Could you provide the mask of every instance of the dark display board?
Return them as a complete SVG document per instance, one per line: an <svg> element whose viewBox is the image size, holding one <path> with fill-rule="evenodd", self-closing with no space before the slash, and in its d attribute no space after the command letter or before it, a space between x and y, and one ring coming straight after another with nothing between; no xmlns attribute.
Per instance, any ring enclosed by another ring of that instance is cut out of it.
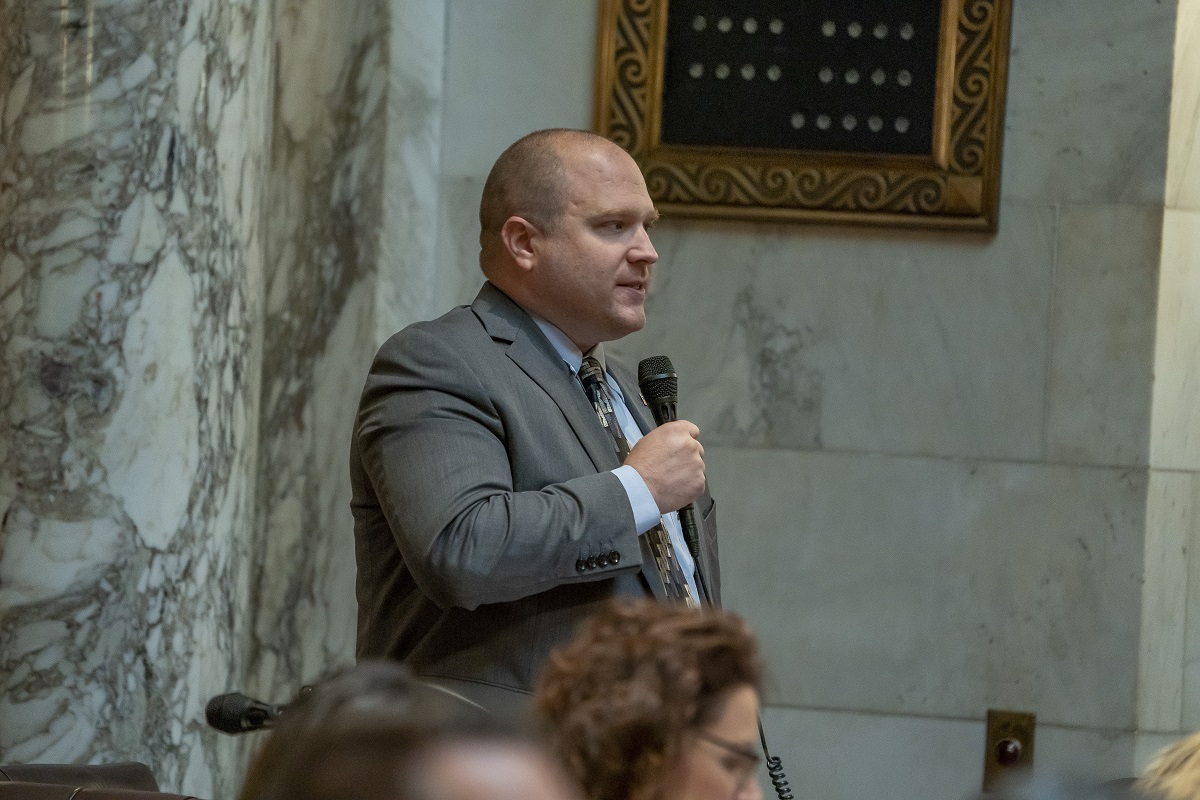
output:
<svg viewBox="0 0 1200 800"><path fill-rule="evenodd" d="M668 9L662 106L662 144L904 154L930 153L932 145L936 80L942 4L923 0L900 2L875 0L722 2L718 0L671 0Z"/></svg>

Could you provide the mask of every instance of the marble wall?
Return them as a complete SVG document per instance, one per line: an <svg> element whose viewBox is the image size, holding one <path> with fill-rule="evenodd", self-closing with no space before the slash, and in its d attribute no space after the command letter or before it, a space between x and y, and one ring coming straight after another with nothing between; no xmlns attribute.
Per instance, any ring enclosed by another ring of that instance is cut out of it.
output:
<svg viewBox="0 0 1200 800"><path fill-rule="evenodd" d="M597 4L528 0L202 0L30 0L0 6L0 761L147 760L167 789L231 797L252 740L221 737L202 725L203 701L232 688L278 702L352 655L353 573L345 448L358 390L375 345L398 328L470 299L478 287L477 203L492 160L520 134L551 125L589 127ZM628 360L666 352L682 374L683 411L702 426L722 522L726 599L762 632L772 671L766 723L799 795L963 798L979 785L985 709L998 706L1037 712L1039 767L1106 777L1129 775L1152 748L1200 722L1200 614L1192 613L1200 551L1200 434L1193 404L1200 313L1197 118L1200 0L1150 4L1075 0L1015 8L1000 229L995 238L666 219L654 237L661 256L646 330L613 348Z"/></svg>
<svg viewBox="0 0 1200 800"><path fill-rule="evenodd" d="M1007 708L1038 713L1038 767L1111 779L1131 775L1152 748L1178 733L1200 701L1195 685L1200 638L1182 626L1190 568L1179 547L1196 537L1194 408L1195 237L1187 206L1195 176L1195 58L1172 64L1178 16L1174 3L1071 2L1015 5L999 233L991 237L665 219L654 234L660 256L646 330L611 348L630 361L661 352L680 370L683 410L702 430L721 521L726 604L746 614L763 634L772 670L766 721L800 796L965 797L980 785L986 709ZM474 212L487 169L505 145L529 130L552 125L589 127L594 47L596 7L527 0L486 4L449 0L443 148L441 255L458 303L469 300L477 283ZM1179 5L1180 53L1195 50L1194 0ZM1184 453L1167 467L1167 450Z"/></svg>
<svg viewBox="0 0 1200 800"><path fill-rule="evenodd" d="M0 562L0 633L3 637L0 749L10 761L149 760L165 786L185 785L211 795L215 768L233 747L202 730L202 705L225 678L238 644L226 620L241 613L249 598L244 548L253 520L264 242L262 231L270 102L272 15L256 2L38 2L3 5L4 98L3 305L2 475L3 558Z"/></svg>
<svg viewBox="0 0 1200 800"><path fill-rule="evenodd" d="M299 684L353 658L353 570L346 470L349 422L374 341L372 301L379 257L389 10L379 1L340 2L32 0L0 5L0 340L0 515L0 760L47 762L141 760L150 764L164 788L210 797L233 796L253 738L233 739L207 729L202 710L208 697L232 688L284 702Z"/></svg>
<svg viewBox="0 0 1200 800"><path fill-rule="evenodd" d="M1151 489L1147 528L1147 588L1142 613L1143 631L1138 729L1144 731L1143 752L1179 731L1200 729L1200 619L1196 608L1200 569L1200 511L1200 421L1196 401L1200 377L1200 145L1200 1L1184 0L1179 2L1157 302L1158 308L1153 365L1155 379L1149 431L1149 481Z"/></svg>
<svg viewBox="0 0 1200 800"><path fill-rule="evenodd" d="M356 609L353 592L354 560L348 467L350 430L363 379L376 347L373 324L383 213L383 172L388 86L388 8L385 0L358 0L338 3L283 0L276 10L278 57L268 196L262 386L255 528L249 549L252 561L248 621L242 629L240 666L246 670L244 685L255 694L282 702L335 667L353 662Z"/></svg>

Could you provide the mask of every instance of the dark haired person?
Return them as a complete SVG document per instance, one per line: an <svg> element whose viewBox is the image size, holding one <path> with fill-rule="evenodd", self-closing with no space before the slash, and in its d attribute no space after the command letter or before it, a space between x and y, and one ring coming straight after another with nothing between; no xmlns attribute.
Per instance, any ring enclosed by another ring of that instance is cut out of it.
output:
<svg viewBox="0 0 1200 800"><path fill-rule="evenodd" d="M535 691L535 713L554 750L591 800L762 800L756 777L759 760L758 721L761 662L756 640L742 619L728 612L641 601L609 604L583 625L574 640L552 652Z"/></svg>
<svg viewBox="0 0 1200 800"><path fill-rule="evenodd" d="M543 748L472 704L445 692L415 681L404 667L394 662L365 662L314 688L286 712L252 762L238 800L547 800L579 800L575 788Z"/></svg>
<svg viewBox="0 0 1200 800"><path fill-rule="evenodd" d="M407 328L382 345L366 381L352 437L351 468L357 563L358 656L399 658L417 672L502 713L522 713L540 663L600 603L611 597L671 597L681 603L719 602L715 519L696 426L682 419L656 428L630 374L604 357L603 344L643 328L646 296L657 255L648 234L658 215L636 162L613 142L585 131L557 129L532 133L510 146L498 159L484 187L480 211L481 266L487 281L472 304ZM701 524L700 560L710 596L705 596L673 512L694 500Z"/></svg>

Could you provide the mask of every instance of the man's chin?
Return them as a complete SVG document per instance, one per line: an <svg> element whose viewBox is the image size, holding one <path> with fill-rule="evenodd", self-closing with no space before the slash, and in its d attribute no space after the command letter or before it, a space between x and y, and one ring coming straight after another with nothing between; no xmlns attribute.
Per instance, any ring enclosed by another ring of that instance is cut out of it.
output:
<svg viewBox="0 0 1200 800"><path fill-rule="evenodd" d="M620 338L642 330L645 326L647 317L643 314L638 317L627 319L622 321L621 331L614 339Z"/></svg>

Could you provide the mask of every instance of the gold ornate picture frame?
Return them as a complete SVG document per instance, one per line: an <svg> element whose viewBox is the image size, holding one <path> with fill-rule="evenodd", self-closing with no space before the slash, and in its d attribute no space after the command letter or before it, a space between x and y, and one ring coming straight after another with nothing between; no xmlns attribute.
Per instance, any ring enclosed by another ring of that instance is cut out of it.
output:
<svg viewBox="0 0 1200 800"><path fill-rule="evenodd" d="M811 134L804 147L663 141L664 76L668 59L668 0L602 0L598 36L594 129L626 149L642 167L651 196L664 215L876 225L994 232L997 226L1004 105L1011 20L1011 0L943 0L935 22L937 42L927 42L930 65L936 49L936 74L929 77L926 135L919 153L816 147ZM823 30L833 49L844 36L848 47L868 45L881 49L900 41L895 29L878 22L871 41L871 20L849 22L821 13L797 25L798 4L789 5L787 24L771 17L769 1L762 17L753 16L755 3L707 3L709 8L737 7L737 16L687 12L689 19L672 19L674 32L701 31L726 51L739 33L762 52L763 35L779 34L774 52L787 52L783 39L792 29ZM781 68L748 57L743 65L728 57L702 58L675 45L673 76L690 67L691 78L723 79L722 89L745 77L742 87L777 79ZM870 66L864 63L861 77L856 69L820 67L819 81L844 91L869 86ZM817 118L825 130L846 137L857 125L859 140L870 143L865 117L835 112ZM754 107L778 126L790 111L774 100ZM790 115L793 129L816 135L816 123L797 110ZM900 129L900 122L870 115L871 131ZM876 68L877 86L891 87L896 73ZM675 135L689 129L673 119ZM784 73L801 69L781 60ZM690 8L705 6L706 0L691 0ZM814 81L815 94L824 88ZM716 39L718 30L730 35Z"/></svg>

